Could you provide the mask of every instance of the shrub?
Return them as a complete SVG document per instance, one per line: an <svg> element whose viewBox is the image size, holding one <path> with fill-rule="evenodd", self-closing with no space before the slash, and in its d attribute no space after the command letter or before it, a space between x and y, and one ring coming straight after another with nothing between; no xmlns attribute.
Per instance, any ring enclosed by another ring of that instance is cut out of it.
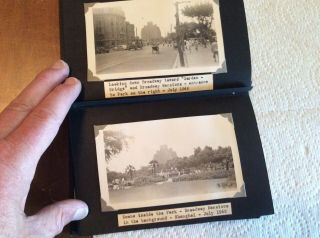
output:
<svg viewBox="0 0 320 238"><path fill-rule="evenodd" d="M221 170L217 171L202 171L201 173L195 174L186 174L173 178L173 182L186 181L201 180L214 179L223 178L227 178L233 176L234 172L234 170L230 170L228 171L224 170Z"/></svg>
<svg viewBox="0 0 320 238"><path fill-rule="evenodd" d="M158 176L158 175L156 176L144 176L136 177L134 180L134 185L137 186L142 186L152 184L159 182L167 181L165 180L167 179L162 176Z"/></svg>

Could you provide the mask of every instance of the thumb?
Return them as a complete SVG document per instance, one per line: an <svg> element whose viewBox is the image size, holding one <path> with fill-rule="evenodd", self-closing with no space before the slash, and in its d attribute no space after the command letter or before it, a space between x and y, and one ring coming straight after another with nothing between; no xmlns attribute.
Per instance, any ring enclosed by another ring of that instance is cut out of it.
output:
<svg viewBox="0 0 320 238"><path fill-rule="evenodd" d="M83 201L73 200L69 200L61 201L46 207L41 210L35 215L27 218L27 231L28 235L25 237L53 237L58 234L61 233L65 225L66 225L72 221L80 220L84 218L88 215L88 207Z"/></svg>

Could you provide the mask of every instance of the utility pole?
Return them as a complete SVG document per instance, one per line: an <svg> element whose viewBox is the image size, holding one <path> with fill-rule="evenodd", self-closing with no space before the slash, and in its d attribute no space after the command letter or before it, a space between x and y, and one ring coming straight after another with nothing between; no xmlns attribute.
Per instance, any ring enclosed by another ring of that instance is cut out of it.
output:
<svg viewBox="0 0 320 238"><path fill-rule="evenodd" d="M185 65L183 53L181 43L181 35L180 28L179 11L179 4L181 3L177 2L175 3L176 11L176 16L175 14L176 20L176 25L177 41L177 45L180 61L181 66L184 67L185 67Z"/></svg>
<svg viewBox="0 0 320 238"><path fill-rule="evenodd" d="M176 12L176 16L175 14L176 20L176 24L177 42L177 46L179 54L180 62L182 67L185 67L184 57L183 52L184 46L181 44L184 44L183 37L181 34L180 24L179 15L179 4L188 3L190 3L190 1L183 1L179 2L175 2Z"/></svg>

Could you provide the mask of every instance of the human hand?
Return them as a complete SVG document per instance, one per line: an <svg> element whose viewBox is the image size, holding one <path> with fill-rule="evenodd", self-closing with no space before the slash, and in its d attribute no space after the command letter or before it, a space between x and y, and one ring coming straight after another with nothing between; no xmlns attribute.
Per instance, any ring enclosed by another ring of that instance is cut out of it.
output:
<svg viewBox="0 0 320 238"><path fill-rule="evenodd" d="M69 74L69 68L63 61L59 61L51 67L40 73L30 84L4 111L0 113L0 237L10 238L25 237L40 238L52 237L60 233L65 225L72 221L82 219L88 215L88 207L84 202L73 200L62 201L44 208L34 215L27 217L24 212L25 203L35 172L37 164L41 156L50 144L56 135L70 107L79 94L81 89L81 84L76 78L67 78Z"/></svg>

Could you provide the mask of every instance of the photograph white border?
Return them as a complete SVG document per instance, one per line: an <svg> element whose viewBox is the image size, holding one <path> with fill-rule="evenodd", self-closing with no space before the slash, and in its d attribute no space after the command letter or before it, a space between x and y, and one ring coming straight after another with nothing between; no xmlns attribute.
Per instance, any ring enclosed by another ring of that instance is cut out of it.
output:
<svg viewBox="0 0 320 238"><path fill-rule="evenodd" d="M88 72L87 80L90 82L93 81L105 81L110 80L149 77L179 75L189 74L210 73L227 73L227 67L226 63L224 45L222 28L219 4L219 0L212 0L213 4L214 12L214 25L217 36L217 40L219 56L219 66L205 67L181 68L162 70L142 71L134 72L114 73L110 74L98 74L96 71L96 62L95 45L94 34L93 11L94 8L103 8L107 6L111 2L99 3L84 3L85 17L86 37ZM147 1L145 0L129 0L132 1ZM162 1L160 0L146 0L149 1ZM121 2L127 2L125 1L118 1Z"/></svg>
<svg viewBox="0 0 320 238"><path fill-rule="evenodd" d="M111 207L115 210L127 209L136 208L157 206L164 205L168 205L191 202L198 202L202 201L220 199L240 197L246 197L245 185L243 177L240 159L237 141L233 122L233 135L229 135L232 137L232 142L231 147L233 159L237 188L232 191L220 192L204 194L162 199L143 201L139 202L121 203L121 208L118 208L114 205L110 203L109 194L108 182L106 169L107 167L107 163L105 159L104 140L103 136L103 132L109 125L94 125L94 131L96 136L95 140L96 144L96 148L98 167L99 182L101 198L101 203L103 199L107 206ZM175 119L179 119L183 120L184 116L180 118L176 118L155 120L152 121L162 121ZM203 117L218 116L222 114L214 114L216 115L194 116L195 117ZM121 123L122 124L132 124L136 123L151 122L149 121L141 121L143 122ZM102 211L108 211L103 209L104 204L100 206L102 206Z"/></svg>

